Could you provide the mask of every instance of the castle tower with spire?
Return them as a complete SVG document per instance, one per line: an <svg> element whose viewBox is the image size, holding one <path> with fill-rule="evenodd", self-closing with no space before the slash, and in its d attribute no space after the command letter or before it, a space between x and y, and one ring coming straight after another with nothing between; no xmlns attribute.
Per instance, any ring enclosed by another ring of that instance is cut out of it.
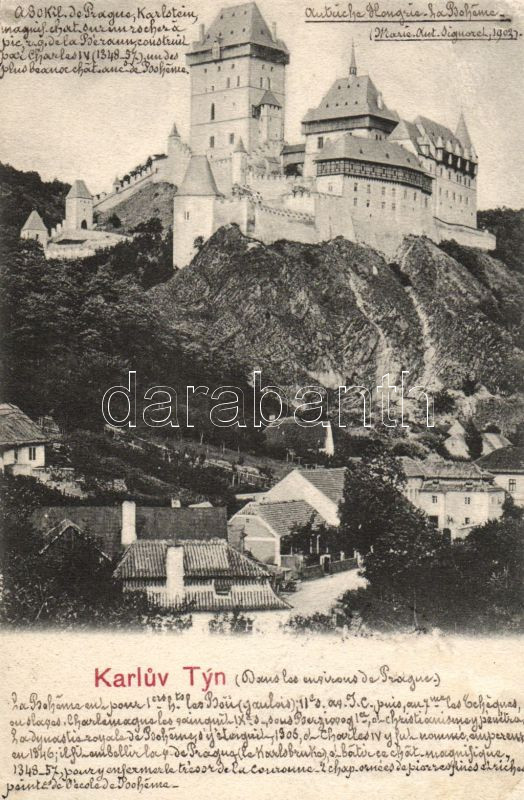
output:
<svg viewBox="0 0 524 800"><path fill-rule="evenodd" d="M284 136L285 98L285 69L289 61L289 53L283 41L277 38L276 26L269 28L256 3L251 2L232 7L222 8L207 31L201 25L199 41L194 42L187 57L191 78L191 129L190 146L194 153L207 155L214 160L229 156L240 136L249 155L262 146L272 149L279 158Z"/></svg>
<svg viewBox="0 0 524 800"><path fill-rule="evenodd" d="M182 267L190 263L197 251L196 243L207 240L215 230L215 204L220 195L208 160L205 154L192 156L189 162L185 176L174 198L173 261L175 267Z"/></svg>

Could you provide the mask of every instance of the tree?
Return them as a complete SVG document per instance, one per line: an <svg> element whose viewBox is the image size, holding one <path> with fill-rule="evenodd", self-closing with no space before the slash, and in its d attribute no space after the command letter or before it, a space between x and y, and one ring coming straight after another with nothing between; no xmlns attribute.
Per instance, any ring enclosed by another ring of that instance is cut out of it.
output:
<svg viewBox="0 0 524 800"><path fill-rule="evenodd" d="M345 545L342 549L351 553L355 548L362 554L367 553L374 544L378 536L388 529L391 518L408 504L401 491L405 483L405 476L400 462L385 450L375 447L356 464L350 462L346 470L343 498L339 508L340 532Z"/></svg>
<svg viewBox="0 0 524 800"><path fill-rule="evenodd" d="M483 445L482 436L471 419L465 423L465 440L471 460L479 459L482 454Z"/></svg>

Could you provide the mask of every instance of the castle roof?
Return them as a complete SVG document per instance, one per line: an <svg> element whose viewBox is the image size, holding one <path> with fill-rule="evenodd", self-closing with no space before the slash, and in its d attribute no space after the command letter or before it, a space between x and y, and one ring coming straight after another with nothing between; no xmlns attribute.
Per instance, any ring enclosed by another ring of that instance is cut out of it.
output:
<svg viewBox="0 0 524 800"><path fill-rule="evenodd" d="M170 134L170 136L179 138L179 133L175 122L173 122L173 125Z"/></svg>
<svg viewBox="0 0 524 800"><path fill-rule="evenodd" d="M261 106L266 105L275 106L279 108L282 107L279 101L275 97L273 93L269 90L266 90L263 96L258 105Z"/></svg>
<svg viewBox="0 0 524 800"><path fill-rule="evenodd" d="M242 137L239 137L237 141L236 145L234 149L234 152L246 153L245 147L243 142Z"/></svg>
<svg viewBox="0 0 524 800"><path fill-rule="evenodd" d="M429 138L435 147L439 147L455 153L457 146L461 152L464 148L472 146L461 142L453 132L449 128L426 117L421 116L417 116L414 123L422 127L423 131Z"/></svg>
<svg viewBox="0 0 524 800"><path fill-rule="evenodd" d="M355 137L348 133L329 144L316 156L315 161L321 161L343 159L347 159L399 166L427 174L419 162L418 158L400 145L386 140L377 140Z"/></svg>
<svg viewBox="0 0 524 800"><path fill-rule="evenodd" d="M215 41L219 41L221 48L249 44L253 44L279 51L288 57L288 49L283 41L274 38L256 3L252 2L221 9L201 41L192 43L192 53L200 53L211 49Z"/></svg>
<svg viewBox="0 0 524 800"><path fill-rule="evenodd" d="M461 112L456 131L456 136L460 141L464 148L471 149L473 146L466 123L464 115L462 111Z"/></svg>
<svg viewBox="0 0 524 800"><path fill-rule="evenodd" d="M43 221L37 210L32 210L22 229L22 231L28 230L33 231L41 231L47 233L47 230Z"/></svg>
<svg viewBox="0 0 524 800"><path fill-rule="evenodd" d="M324 121L336 119L365 116L372 116L395 122L399 120L398 114L385 105L380 94L370 77L366 75L351 75L336 79L327 93L316 108L310 108L303 119L303 123Z"/></svg>
<svg viewBox="0 0 524 800"><path fill-rule="evenodd" d="M76 180L73 184L67 196L67 199L86 199L91 200L92 196L83 180Z"/></svg>
<svg viewBox="0 0 524 800"><path fill-rule="evenodd" d="M404 119L401 119L397 125L388 137L389 141L397 142L409 140L412 142L417 152L422 152L420 146L420 141L423 136L415 123Z"/></svg>
<svg viewBox="0 0 524 800"><path fill-rule="evenodd" d="M206 155L192 155L190 160L181 186L177 193L177 196L222 196L217 188L216 183L209 162Z"/></svg>

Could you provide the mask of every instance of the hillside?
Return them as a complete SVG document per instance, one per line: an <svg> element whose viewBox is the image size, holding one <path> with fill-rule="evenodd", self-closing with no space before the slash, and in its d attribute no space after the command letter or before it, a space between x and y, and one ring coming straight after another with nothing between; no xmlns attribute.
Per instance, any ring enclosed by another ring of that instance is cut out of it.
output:
<svg viewBox="0 0 524 800"><path fill-rule="evenodd" d="M69 184L63 183L57 180L50 182L44 182L36 172L23 172L14 168L7 164L0 163L0 226L9 234L18 236L20 230L26 221L31 211L35 209L39 212L48 228L53 227L63 219L65 210L65 198L70 188Z"/></svg>
<svg viewBox="0 0 524 800"><path fill-rule="evenodd" d="M426 238L409 237L401 250L395 263L389 264L374 250L339 238L314 246L283 241L267 246L244 237L236 226L228 226L214 234L189 266L151 292L155 305L179 335L201 342L200 346L263 369L265 378L282 386L303 386L315 381L329 387L358 382L369 387L387 371L396 379L405 368L415 380L435 389L442 386L469 394L481 385L492 393L508 395L521 389L524 354L520 346L524 287L516 274L488 255L461 248L462 263Z"/></svg>
<svg viewBox="0 0 524 800"><path fill-rule="evenodd" d="M175 187L168 183L161 182L148 184L127 199L107 211L97 214L97 224L102 227L108 227L108 222L116 215L120 221L123 230L130 231L138 225L146 223L153 218L159 219L165 232L173 226L173 200L175 192Z"/></svg>

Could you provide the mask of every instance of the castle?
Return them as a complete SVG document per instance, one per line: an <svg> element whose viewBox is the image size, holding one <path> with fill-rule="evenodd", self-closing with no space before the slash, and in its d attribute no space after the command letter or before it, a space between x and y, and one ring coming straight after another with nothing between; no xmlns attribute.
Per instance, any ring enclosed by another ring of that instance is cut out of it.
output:
<svg viewBox="0 0 524 800"><path fill-rule="evenodd" d="M93 197L82 180L75 180L66 198L65 219L49 232L37 210L32 210L21 231L21 238L37 240L42 245L47 259L83 258L92 255L98 250L111 247L127 238L119 234L95 229L93 215Z"/></svg>
<svg viewBox="0 0 524 800"><path fill-rule="evenodd" d="M447 239L488 250L495 248L495 238L487 232L476 229L476 191L478 159L462 113L455 131L420 115L411 123L389 108L370 76L359 72L353 46L347 74L334 81L316 108L309 108L302 120L303 142L289 145L284 139L286 69L290 59L286 44L277 37L276 26L268 27L255 2L221 9L207 32L203 26L187 57L191 81L191 157L174 201L174 264L181 268L190 262L196 251L194 246L223 225L236 222L244 234L268 243L282 238L313 244L340 235L392 255L406 234L426 235L437 242Z"/></svg>
<svg viewBox="0 0 524 800"><path fill-rule="evenodd" d="M65 222L47 237L46 253L51 257L84 255L118 240L118 235L93 230L93 213L110 210L149 183L164 181L175 185L173 233L175 267L185 267L192 259L199 245L223 225L236 223L245 235L269 244L280 238L315 244L339 236L371 246L391 258L406 234L425 235L437 242L452 239L465 245L492 251L497 244L494 236L477 228L477 185L478 158L462 112L455 132L421 115L411 122L389 108L370 76L359 72L353 45L347 73L333 82L317 107L308 109L302 120L302 142L287 144L284 137L286 101L286 68L291 58L273 23L271 30L254 2L221 9L207 31L203 24L186 57L190 73L190 144L183 142L174 123L168 139L166 154L156 154L113 183L112 191L91 197L82 181L75 182ZM32 213L21 236L44 237L45 225ZM90 208L81 209L79 204L90 197Z"/></svg>

